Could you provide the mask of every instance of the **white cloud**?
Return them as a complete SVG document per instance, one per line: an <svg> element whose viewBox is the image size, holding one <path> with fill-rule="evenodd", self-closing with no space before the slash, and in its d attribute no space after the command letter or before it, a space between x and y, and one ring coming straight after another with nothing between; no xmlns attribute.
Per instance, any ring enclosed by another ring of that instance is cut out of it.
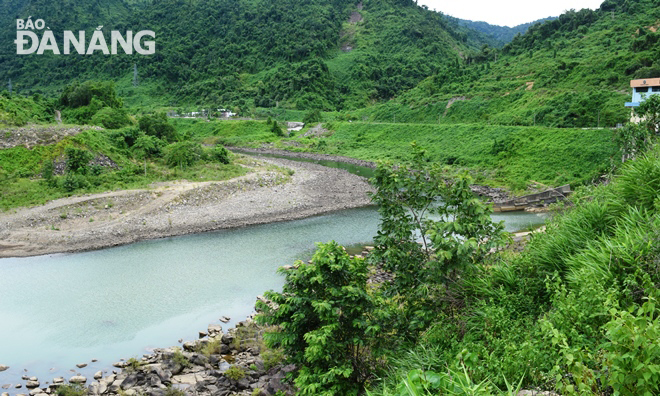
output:
<svg viewBox="0 0 660 396"><path fill-rule="evenodd" d="M476 21L484 21L494 25L513 26L551 16L558 16L565 11L572 9L579 10L583 8L597 9L603 0L497 0L419 0L419 5L426 5L430 8L458 18Z"/></svg>

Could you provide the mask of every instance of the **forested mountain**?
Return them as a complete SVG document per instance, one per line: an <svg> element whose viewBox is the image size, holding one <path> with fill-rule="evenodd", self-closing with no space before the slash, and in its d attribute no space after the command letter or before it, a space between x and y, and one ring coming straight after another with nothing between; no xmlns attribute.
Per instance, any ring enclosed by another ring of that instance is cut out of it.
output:
<svg viewBox="0 0 660 396"><path fill-rule="evenodd" d="M494 25L481 21L474 21L458 19L459 24L461 25L485 34L487 38L491 39L490 45L498 48L502 47L513 40L516 35L526 33L531 26L542 23L547 21L556 19L556 17L548 17L527 23L518 25L513 27Z"/></svg>
<svg viewBox="0 0 660 396"><path fill-rule="evenodd" d="M32 0L2 0L0 9L2 46L0 60L0 76L5 81L12 79L14 90L21 93L50 92L76 80L97 79L115 79L128 104L141 96L157 97L166 105L196 104L215 106L234 106L240 108L286 106L301 109L315 108L329 110L360 107L379 100L388 99L414 86L428 76L460 63L461 54L482 44L477 36L442 15L418 6L411 0L366 0L358 3L353 0L280 0L273 2L262 0L100 0L92 2ZM111 30L126 31L154 30L156 36L156 53L152 55L103 55L98 51L91 55L16 55L16 18L27 19L44 19L61 47L64 30L86 30L88 39L96 27L101 26L108 42ZM137 68L140 86L132 88L134 64Z"/></svg>
<svg viewBox="0 0 660 396"><path fill-rule="evenodd" d="M412 90L402 95L398 99L363 112L363 116L378 120L391 120L394 113L400 122L480 122L504 125L538 125L558 127L583 127L614 126L629 120L630 112L623 105L630 97L629 81L635 78L660 77L660 0L606 0L598 10L568 11L555 20L532 26L524 35L519 36L499 50L486 47L466 60L467 66L448 70L428 78Z"/></svg>

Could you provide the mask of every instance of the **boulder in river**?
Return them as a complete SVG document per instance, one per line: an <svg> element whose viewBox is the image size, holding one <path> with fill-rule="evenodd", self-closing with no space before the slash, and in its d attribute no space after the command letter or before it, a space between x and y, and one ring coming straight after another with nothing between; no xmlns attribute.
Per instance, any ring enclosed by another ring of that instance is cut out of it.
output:
<svg viewBox="0 0 660 396"><path fill-rule="evenodd" d="M70 383L74 383L74 384L78 383L82 384L86 382L87 382L87 378L83 376L79 375L78 375L71 377L69 380Z"/></svg>
<svg viewBox="0 0 660 396"><path fill-rule="evenodd" d="M0 363L0 372L2 372L7 370L11 367L5 365L1 365Z"/></svg>
<svg viewBox="0 0 660 396"><path fill-rule="evenodd" d="M40 385L39 381L33 380L28 380L26 384L26 387L29 389L31 389L39 387Z"/></svg>

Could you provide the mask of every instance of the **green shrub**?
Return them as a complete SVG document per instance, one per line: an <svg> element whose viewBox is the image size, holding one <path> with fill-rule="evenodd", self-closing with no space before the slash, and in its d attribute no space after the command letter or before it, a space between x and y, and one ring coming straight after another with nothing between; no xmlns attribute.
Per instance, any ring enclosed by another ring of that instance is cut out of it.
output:
<svg viewBox="0 0 660 396"><path fill-rule="evenodd" d="M183 367L184 368L192 367L192 363L185 357L181 351L177 350L178 351L175 351L172 358L173 362Z"/></svg>
<svg viewBox="0 0 660 396"><path fill-rule="evenodd" d="M89 183L87 179L84 175L72 173L67 173L64 178L60 179L60 186L65 192L70 193L80 189L83 189L89 187Z"/></svg>
<svg viewBox="0 0 660 396"><path fill-rule="evenodd" d="M132 122L125 109L108 107L104 107L93 115L91 119L91 124L102 126L108 129L118 129L126 126L131 125Z"/></svg>
<svg viewBox="0 0 660 396"><path fill-rule="evenodd" d="M78 108L90 105L94 99L98 100L102 105L114 108L118 108L122 106L122 100L117 97L115 89L114 82L110 81L88 81L81 83L75 83L66 87L60 97L60 104L66 107L73 108Z"/></svg>
<svg viewBox="0 0 660 396"><path fill-rule="evenodd" d="M214 149L212 155L212 156L214 160L223 164L228 164L231 162L230 158L230 154L228 150L224 147L220 145L217 145Z"/></svg>
<svg viewBox="0 0 660 396"><path fill-rule="evenodd" d="M262 303L258 303L258 309L263 312L257 316L257 322L279 326L280 331L266 333L265 340L268 347L273 348L281 347L288 356L288 360L301 368L295 382L301 395L333 394L340 395L356 394L374 373L376 362L373 340L380 333L380 326L373 321L376 302L366 291L367 267L363 259L349 257L345 250L334 241L327 244L319 244L310 264L298 261L294 269L289 270L279 269L287 277L282 293L268 291L265 296L280 307L274 310Z"/></svg>
<svg viewBox="0 0 660 396"><path fill-rule="evenodd" d="M660 362L658 358L660 354L660 316L657 309L657 297L649 296L646 302L640 308L632 307L627 310L619 310L614 308L610 309L611 319L605 326L607 341L604 345L605 354L604 358L606 370L602 370L604 384L611 386L617 394L639 395L656 394L660 393ZM652 293L657 296L657 292Z"/></svg>
<svg viewBox="0 0 660 396"><path fill-rule="evenodd" d="M66 162L67 170L70 172L81 174L83 175L87 173L88 168L88 164L93 158L93 154L86 150L80 149L70 146L65 149Z"/></svg>
<svg viewBox="0 0 660 396"><path fill-rule="evenodd" d="M317 123L322 122L321 110L317 109L316 110L312 110L307 112L304 117L302 121L305 124Z"/></svg>
<svg viewBox="0 0 660 396"><path fill-rule="evenodd" d="M168 142L172 142L176 140L177 136L174 126L170 124L166 114L161 112L153 115L146 115L139 119L139 128L148 135L153 136Z"/></svg>
<svg viewBox="0 0 660 396"><path fill-rule="evenodd" d="M165 392L165 396L185 396L185 392L183 390L174 388L173 389L170 385Z"/></svg>
<svg viewBox="0 0 660 396"><path fill-rule="evenodd" d="M224 375L228 378L234 381L238 381L244 378L246 374L244 370L241 367L234 365L227 369L224 373Z"/></svg>
<svg viewBox="0 0 660 396"><path fill-rule="evenodd" d="M203 152L202 147L197 143L189 141L185 141L183 142L175 143L165 148L165 160L168 165L173 167L178 166L183 169L184 168L192 165L203 157Z"/></svg>
<svg viewBox="0 0 660 396"><path fill-rule="evenodd" d="M274 367L279 365L285 361L285 356L283 350L280 348L273 348L271 349L267 349L261 353L261 358L263 359L265 370L269 370Z"/></svg>
<svg viewBox="0 0 660 396"><path fill-rule="evenodd" d="M280 137L284 137L285 135L284 131L282 129L278 123L277 121L274 121L271 127L271 132L277 136Z"/></svg>
<svg viewBox="0 0 660 396"><path fill-rule="evenodd" d="M85 396L87 393L87 391L83 385L79 384L66 384L56 388L56 394L59 396Z"/></svg>

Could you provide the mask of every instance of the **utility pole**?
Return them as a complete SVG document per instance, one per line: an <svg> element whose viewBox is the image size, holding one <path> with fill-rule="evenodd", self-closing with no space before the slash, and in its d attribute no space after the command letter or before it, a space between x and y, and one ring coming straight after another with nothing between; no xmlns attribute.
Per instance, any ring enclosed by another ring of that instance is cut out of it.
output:
<svg viewBox="0 0 660 396"><path fill-rule="evenodd" d="M138 75L137 66L134 62L133 80L133 86L136 87L138 86Z"/></svg>

